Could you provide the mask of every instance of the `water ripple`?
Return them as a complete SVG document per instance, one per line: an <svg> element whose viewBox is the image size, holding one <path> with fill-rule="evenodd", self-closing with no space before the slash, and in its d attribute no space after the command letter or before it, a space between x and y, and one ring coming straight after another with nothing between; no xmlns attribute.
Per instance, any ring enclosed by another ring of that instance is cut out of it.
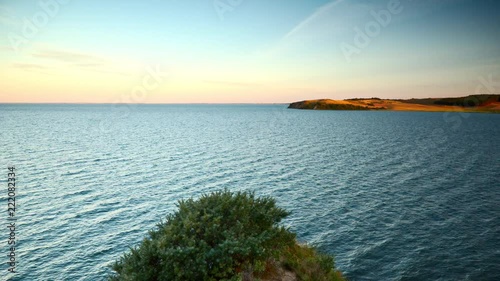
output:
<svg viewBox="0 0 500 281"><path fill-rule="evenodd" d="M226 187L235 190L250 190L275 197L280 205L292 212L284 223L297 233L299 240L306 241L335 256L336 265L351 280L500 280L500 181L497 175L500 165L500 151L497 143L500 138L500 115L471 114L458 129L449 128L441 113L308 111L288 110L282 105L264 106L242 105L140 106L128 117L114 118L107 105L0 105L0 119L4 121L0 134L2 167L15 163L19 177L19 280L103 280L111 271L109 266L133 245L137 245L160 220L175 209L175 201ZM110 122L111 132L103 132L95 125L102 121Z"/></svg>

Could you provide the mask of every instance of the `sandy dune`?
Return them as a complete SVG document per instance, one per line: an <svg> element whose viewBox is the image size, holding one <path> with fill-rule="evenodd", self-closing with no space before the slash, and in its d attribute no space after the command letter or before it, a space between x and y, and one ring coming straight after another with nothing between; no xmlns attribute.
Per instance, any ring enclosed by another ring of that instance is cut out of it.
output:
<svg viewBox="0 0 500 281"><path fill-rule="evenodd" d="M466 106L452 105L446 105L432 104L433 102L442 100L440 99L426 99L418 100L414 99L410 100L395 100L371 98L369 99L359 99L337 100L326 99L314 100L308 100L290 104L289 108L304 109L331 110L381 110L404 111L417 111L440 112L479 112L500 113L500 101L497 99L493 100L489 100L483 103L479 103Z"/></svg>

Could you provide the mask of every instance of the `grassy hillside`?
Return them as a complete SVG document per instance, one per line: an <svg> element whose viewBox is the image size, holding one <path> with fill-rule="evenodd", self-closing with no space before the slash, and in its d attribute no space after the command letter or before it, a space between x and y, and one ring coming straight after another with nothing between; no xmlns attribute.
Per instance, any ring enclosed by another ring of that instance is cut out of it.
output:
<svg viewBox="0 0 500 281"><path fill-rule="evenodd" d="M471 95L466 97L444 98L435 98L419 99L401 100L402 102L415 104L428 105L439 105L452 106L471 107L484 106L489 104L494 103L500 102L500 95Z"/></svg>
<svg viewBox="0 0 500 281"><path fill-rule="evenodd" d="M290 104L289 108L301 109L322 110L369 110L370 108L366 106L345 102L328 100L324 100L314 100L298 102Z"/></svg>
<svg viewBox="0 0 500 281"><path fill-rule="evenodd" d="M419 99L397 100L373 98L361 98L341 100L320 99L318 100L309 100L291 103L288 108L299 109L324 110L382 110L405 111L431 111L438 112L442 111L461 112L500 113L500 95L472 95L467 97L447 98L435 98Z"/></svg>

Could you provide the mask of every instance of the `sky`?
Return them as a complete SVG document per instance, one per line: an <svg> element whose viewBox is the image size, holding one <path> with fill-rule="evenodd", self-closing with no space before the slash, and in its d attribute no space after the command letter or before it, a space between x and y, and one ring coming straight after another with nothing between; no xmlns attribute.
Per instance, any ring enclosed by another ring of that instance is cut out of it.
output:
<svg viewBox="0 0 500 281"><path fill-rule="evenodd" d="M54 0L0 0L0 103L287 103L300 100L323 98L338 99L368 97L395 98L452 97L473 94L500 94L500 1L490 0L302 0L144 0L140 1Z"/></svg>

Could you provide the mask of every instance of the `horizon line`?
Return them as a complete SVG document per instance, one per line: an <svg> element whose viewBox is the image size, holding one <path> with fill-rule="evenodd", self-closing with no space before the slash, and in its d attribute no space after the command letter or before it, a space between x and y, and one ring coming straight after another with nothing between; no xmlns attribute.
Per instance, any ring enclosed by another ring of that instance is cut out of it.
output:
<svg viewBox="0 0 500 281"><path fill-rule="evenodd" d="M289 102L262 103L262 102L247 103L243 102L243 103L239 102L217 103L208 103L210 102L204 103L93 103L71 102L0 102L0 105L22 105L20 104L29 105L33 105L37 104L44 105L254 105L259 104L266 105L289 104Z"/></svg>
<svg viewBox="0 0 500 281"><path fill-rule="evenodd" d="M366 97L355 97L340 99L325 98L307 99L296 100L291 102L182 102L148 103L150 102L142 103L123 103L101 102L33 102L1 102L0 100L0 105L19 104L32 104L61 105L65 104L70 105L254 105L258 104L267 105L275 105L288 104L296 102L306 101L323 100L341 100L366 99L394 100L401 100L424 99L435 99L458 98L463 98L473 96L490 95L496 96L500 94L494 93L487 94L473 94L457 96L432 97L392 98Z"/></svg>

